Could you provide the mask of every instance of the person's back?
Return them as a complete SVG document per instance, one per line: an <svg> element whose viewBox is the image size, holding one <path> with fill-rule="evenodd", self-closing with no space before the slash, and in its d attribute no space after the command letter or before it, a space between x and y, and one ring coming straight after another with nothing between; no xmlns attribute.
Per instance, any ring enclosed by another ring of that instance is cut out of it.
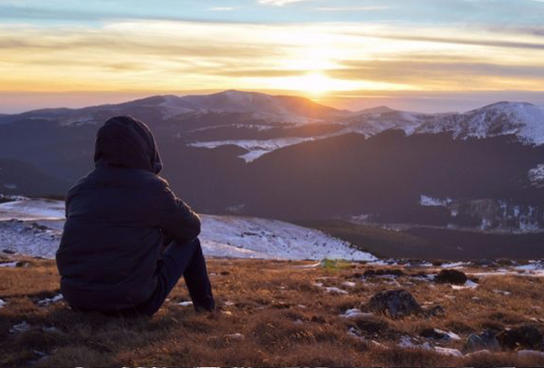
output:
<svg viewBox="0 0 544 368"><path fill-rule="evenodd" d="M57 263L61 277L61 291L70 305L76 310L94 310L109 313L132 311L150 314L156 312L183 272L197 309L213 309L214 304L200 245L196 238L200 231L200 220L194 212L171 192L166 181L157 175L163 167L154 140L146 125L130 117L118 117L109 120L98 132L95 155L96 169L70 189L66 201L66 222L60 246L57 252ZM160 250L167 239L173 241L162 255Z"/></svg>

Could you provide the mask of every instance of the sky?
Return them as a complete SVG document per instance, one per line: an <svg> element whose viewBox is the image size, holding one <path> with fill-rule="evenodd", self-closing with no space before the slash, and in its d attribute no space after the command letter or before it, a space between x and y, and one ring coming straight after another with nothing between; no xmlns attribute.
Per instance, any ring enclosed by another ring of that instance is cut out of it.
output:
<svg viewBox="0 0 544 368"><path fill-rule="evenodd" d="M148 95L209 93L231 89L304 96L327 105L355 110L380 105L414 111L461 111L502 100L525 101L544 105L544 0L206 0L85 0L0 0L0 113L13 113L41 107L72 107L119 102Z"/></svg>

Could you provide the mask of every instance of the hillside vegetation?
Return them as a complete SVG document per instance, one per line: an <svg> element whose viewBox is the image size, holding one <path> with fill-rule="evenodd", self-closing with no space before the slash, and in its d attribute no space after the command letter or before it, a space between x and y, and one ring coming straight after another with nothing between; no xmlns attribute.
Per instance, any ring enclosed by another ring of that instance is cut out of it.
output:
<svg viewBox="0 0 544 368"><path fill-rule="evenodd" d="M71 311L58 295L59 278L53 261L33 258L5 258L0 269L0 366L185 366L491 366L544 366L542 347L544 284L541 274L496 272L499 266L478 267L468 264L462 269L471 279L462 285L435 282L443 276L432 278L443 269L461 265L425 266L387 266L329 261L319 263L279 261L210 259L209 268L219 308L214 314L196 314L188 303L188 294L182 282L173 290L170 298L153 318L121 319L94 314L80 314ZM369 302L378 291L407 290L421 306L398 317L388 311L384 314ZM493 339L486 341L484 332L493 334Z"/></svg>
<svg viewBox="0 0 544 368"><path fill-rule="evenodd" d="M401 230L391 230L377 224L359 224L347 221L336 220L328 221L297 221L298 224L320 230L334 237L347 241L357 248L380 257L432 259L469 260L500 258L527 260L541 257L544 238L544 232L524 233L490 233L475 231L464 231L428 226L406 226Z"/></svg>

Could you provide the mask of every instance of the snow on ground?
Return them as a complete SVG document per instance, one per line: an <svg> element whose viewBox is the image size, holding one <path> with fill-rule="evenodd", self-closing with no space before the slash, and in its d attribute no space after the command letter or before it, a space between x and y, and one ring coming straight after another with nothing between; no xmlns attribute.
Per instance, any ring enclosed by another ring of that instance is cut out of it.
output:
<svg viewBox="0 0 544 368"><path fill-rule="evenodd" d="M476 283L470 280L468 280L462 285L451 285L452 289L456 290L473 289L477 288L479 286L478 283Z"/></svg>
<svg viewBox="0 0 544 368"><path fill-rule="evenodd" d="M55 200L39 199L35 199L31 200L19 200L0 204L0 221L15 219L27 221L40 220L55 220L64 218L64 202Z"/></svg>
<svg viewBox="0 0 544 368"><path fill-rule="evenodd" d="M462 262L460 261L458 262L444 263L439 266L442 268L446 268L448 269L455 268L455 269L467 267L471 265L471 263L469 262Z"/></svg>
<svg viewBox="0 0 544 368"><path fill-rule="evenodd" d="M202 232L201 237L205 244L210 241L225 244L237 248L242 248L256 253L255 258L267 258L290 259L321 259L325 258L338 259L364 260L371 261L377 259L371 255L349 247L347 243L315 230L298 226L281 221L256 218L204 215L202 219Z"/></svg>
<svg viewBox="0 0 544 368"><path fill-rule="evenodd" d="M360 251L350 247L348 243L329 236L319 231L290 224L282 221L245 217L202 215L202 232L200 237L204 252L207 256L218 257L275 259L311 259L320 260L325 258L373 261L378 260L369 253ZM5 249L28 255L54 258L61 236L64 219L64 203L60 201L37 199L28 199L0 204L0 250Z"/></svg>
<svg viewBox="0 0 544 368"><path fill-rule="evenodd" d="M510 269L502 268L495 271L470 273L467 273L467 275L476 277L499 276L511 275L515 276L538 277L544 277L544 262L540 261L529 261L529 263L525 265L516 266Z"/></svg>
<svg viewBox="0 0 544 368"><path fill-rule="evenodd" d="M58 294L51 298L45 298L38 301L38 305L41 306L46 306L50 304L59 302L59 301L63 300L63 296L62 294Z"/></svg>
<svg viewBox="0 0 544 368"><path fill-rule="evenodd" d="M338 315L341 317L350 319L354 318L367 317L372 317L374 313L362 312L360 309L356 308L346 310L343 314Z"/></svg>
<svg viewBox="0 0 544 368"><path fill-rule="evenodd" d="M0 268L12 268L16 267L18 262L16 261L12 262L10 262L0 263Z"/></svg>

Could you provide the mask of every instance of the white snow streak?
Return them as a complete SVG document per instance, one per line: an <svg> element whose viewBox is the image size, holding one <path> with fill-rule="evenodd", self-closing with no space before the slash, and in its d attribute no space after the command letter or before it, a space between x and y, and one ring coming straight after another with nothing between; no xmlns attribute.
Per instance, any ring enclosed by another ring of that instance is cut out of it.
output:
<svg viewBox="0 0 544 368"><path fill-rule="evenodd" d="M274 259L289 259L300 260L307 259L320 260L325 258L370 261L377 259L370 254L350 247L348 243L327 235L319 231L294 225L282 221L245 217L201 215L202 225L201 241L205 255L215 257ZM5 203L0 205L0 249L8 249L23 254L53 258L58 247L64 220L64 203L60 201L33 199ZM37 222L7 221L14 218L35 221Z"/></svg>

